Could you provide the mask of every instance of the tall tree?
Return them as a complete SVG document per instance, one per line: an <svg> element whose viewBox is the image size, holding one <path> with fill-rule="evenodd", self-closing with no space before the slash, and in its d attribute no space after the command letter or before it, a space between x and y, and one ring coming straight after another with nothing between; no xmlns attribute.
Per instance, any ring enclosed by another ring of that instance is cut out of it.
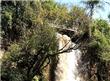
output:
<svg viewBox="0 0 110 81"><path fill-rule="evenodd" d="M92 24L92 18L94 14L94 11L97 9L104 9L102 4L104 4L104 0L103 2L99 0L85 0L87 1L82 1L82 3L84 3L87 9L88 11L89 9L89 14L91 21ZM90 24L89 28L88 32L89 30L89 36L91 37L92 36L91 31L91 26Z"/></svg>
<svg viewBox="0 0 110 81"><path fill-rule="evenodd" d="M83 10L85 9L77 6L73 6L70 12L69 11L70 18L68 23L68 27L74 28L77 29L78 33L83 33L87 31L87 28L89 25L90 20L88 15L87 15L85 10Z"/></svg>
<svg viewBox="0 0 110 81"><path fill-rule="evenodd" d="M87 1L82 1L82 3L84 3L86 7L89 11L89 14L92 19L93 14L94 16L94 11L98 8L103 8L102 3L100 0L85 0Z"/></svg>
<svg viewBox="0 0 110 81"><path fill-rule="evenodd" d="M110 13L108 16L110 22Z"/></svg>

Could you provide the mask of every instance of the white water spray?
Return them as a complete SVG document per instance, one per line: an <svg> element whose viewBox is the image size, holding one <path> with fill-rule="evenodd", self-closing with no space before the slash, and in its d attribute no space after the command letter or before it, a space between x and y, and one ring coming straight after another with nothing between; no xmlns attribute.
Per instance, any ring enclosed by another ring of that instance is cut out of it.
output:
<svg viewBox="0 0 110 81"><path fill-rule="evenodd" d="M57 81L82 81L80 77L79 76L77 66L78 68L78 62L80 59L81 54L80 50L76 49L78 50L73 50L69 52L64 53L59 55L59 61L56 68L55 75L56 76L55 79ZM64 49L62 50L67 49L70 47L75 45L76 44L72 43L71 38L66 35L57 34L57 36L59 43L59 50L63 48Z"/></svg>

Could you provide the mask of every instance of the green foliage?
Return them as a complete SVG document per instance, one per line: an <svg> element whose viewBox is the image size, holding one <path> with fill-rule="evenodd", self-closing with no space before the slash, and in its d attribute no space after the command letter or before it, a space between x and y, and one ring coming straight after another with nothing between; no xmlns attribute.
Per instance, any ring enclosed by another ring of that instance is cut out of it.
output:
<svg viewBox="0 0 110 81"><path fill-rule="evenodd" d="M27 79L30 80L37 74L38 76L39 74L42 70L42 69L48 61L46 60L48 60L47 56L49 55L47 54L53 54L53 52L57 51L56 39L55 30L47 25L43 25L43 27L40 27L36 29L32 30L31 29L27 31L23 38L22 39L19 43L15 43L11 44L11 45L8 50L3 57L2 70L2 77L9 77L9 81L16 81L14 80L23 81ZM8 72L11 75L9 76L8 76ZM17 76L19 77L16 77ZM20 78L21 77L23 78ZM21 79L23 80L20 80Z"/></svg>
<svg viewBox="0 0 110 81"><path fill-rule="evenodd" d="M92 28L91 29L92 26L92 22L93 24L92 20L93 22L92 18L94 14L97 9L103 9L104 10L103 4L107 3L105 1L97 0L88 0L84 1L84 0L81 2L85 4L85 8L88 9L88 13L90 17L91 21L91 24L89 24L88 33L89 31L89 37L93 36L92 35L92 30L91 32Z"/></svg>
<svg viewBox="0 0 110 81"><path fill-rule="evenodd" d="M2 32L3 42L4 40L3 44L4 46L8 43L7 49L2 59L2 65L1 78L6 81L32 81L30 80L34 79L38 80L42 74L43 69L45 65L46 65L51 61L49 55L54 53L57 52L56 30L48 25L51 23L57 25L64 26L68 28L73 28L73 29L77 28L78 34L81 34L89 31L88 28L90 23L90 19L86 13L86 11L82 8L75 6L73 6L69 12L68 8L63 4L58 4L53 0L44 1L42 0L38 0L36 1L2 1L1 4L2 8L1 15L1 23L2 27L1 27L3 34ZM110 50L109 52L110 46L110 26L107 21L101 20L97 20L93 23L92 28L93 40L88 44L90 49L95 49L95 53L102 59L106 60L110 60ZM99 3L98 2L94 4L94 5Z"/></svg>
<svg viewBox="0 0 110 81"><path fill-rule="evenodd" d="M70 18L71 17L68 23L69 23L70 26L68 27L75 28L79 31L80 34L82 31L84 32L88 31L89 24L90 20L86 13L84 9L76 6L73 6L69 14L70 14Z"/></svg>
<svg viewBox="0 0 110 81"><path fill-rule="evenodd" d="M54 0L51 1L52 0L42 3L42 7L44 11L45 15L45 20L48 20L48 22L56 24L62 25L66 24L66 22L69 18L68 11L67 7L64 5L58 4L53 1Z"/></svg>
<svg viewBox="0 0 110 81"><path fill-rule="evenodd" d="M17 62L18 58L17 57L19 56L20 50L20 46L17 44L12 44L9 49L11 51L7 51L3 57L2 60L2 64L1 68L2 68L1 72L1 76L2 80L3 80L16 81L14 80L19 81L23 81L23 76L20 72L17 67Z"/></svg>
<svg viewBox="0 0 110 81"><path fill-rule="evenodd" d="M92 30L93 28L93 34L94 38L97 42L99 46L100 51L99 54L100 55L102 59L106 60L110 60L109 56L110 58L110 50L109 52L110 46L110 40L109 42L110 38L110 27L108 23L106 22L108 21L102 20L96 20L94 23Z"/></svg>
<svg viewBox="0 0 110 81"><path fill-rule="evenodd" d="M6 79L6 78L10 81L21 81L29 79L28 81L32 79L35 75L40 75L44 66L45 66L50 59L48 56L48 54L52 54L57 50L56 39L55 29L48 26L47 21L51 21L52 20L50 17L56 16L57 12L58 14L58 8L56 7L56 3L53 3L55 2L51 0L46 2L34 1L5 1L1 2L2 8L2 20L1 25L2 23L2 29L3 33L2 35L4 41L5 39L8 41L3 42L5 46L6 43L10 44L2 60L3 60L2 67L2 77L5 81ZM54 20L56 20L55 17ZM9 75L11 76L8 76ZM16 77L17 76L19 77Z"/></svg>
<svg viewBox="0 0 110 81"><path fill-rule="evenodd" d="M47 49L47 53L48 52L52 50L53 50L57 49L55 47L56 43L56 39L55 30L54 28L48 27L47 23L46 25L44 25L40 27L33 29L35 30L32 29L28 30L24 36L23 35L24 39L23 42L23 46L31 47L28 49L32 49L33 51L37 50L37 51L42 48L43 50L44 48L46 52Z"/></svg>

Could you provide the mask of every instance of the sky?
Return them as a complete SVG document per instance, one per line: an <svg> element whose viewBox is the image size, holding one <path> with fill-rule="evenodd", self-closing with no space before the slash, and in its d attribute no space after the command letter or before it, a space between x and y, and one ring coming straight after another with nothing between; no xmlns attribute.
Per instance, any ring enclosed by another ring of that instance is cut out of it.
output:
<svg viewBox="0 0 110 81"><path fill-rule="evenodd" d="M93 18L95 19L100 18L108 21L108 15L110 12L110 5L106 4L104 5L103 3L104 9L105 10L102 10L98 9L94 14ZM83 7L85 6L80 2L83 0L55 0L56 2L61 3L67 4L68 8L69 7L72 5L77 5ZM110 3L110 0L102 0L100 1L105 1Z"/></svg>

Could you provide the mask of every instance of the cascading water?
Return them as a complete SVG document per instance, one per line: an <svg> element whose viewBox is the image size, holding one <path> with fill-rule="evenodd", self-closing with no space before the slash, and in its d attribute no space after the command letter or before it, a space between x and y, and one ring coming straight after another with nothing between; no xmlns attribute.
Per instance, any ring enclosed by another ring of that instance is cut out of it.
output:
<svg viewBox="0 0 110 81"><path fill-rule="evenodd" d="M59 61L56 68L55 74L56 78L55 76L55 81L82 81L78 73L78 68L77 70L78 64L78 60L79 62L81 54L80 50L76 49L78 50L72 50L68 52L66 52L62 54L59 55ZM75 45L76 44L72 43L71 38L66 35L57 34L57 36L59 43L59 51L60 49L64 50L69 48L70 47Z"/></svg>

